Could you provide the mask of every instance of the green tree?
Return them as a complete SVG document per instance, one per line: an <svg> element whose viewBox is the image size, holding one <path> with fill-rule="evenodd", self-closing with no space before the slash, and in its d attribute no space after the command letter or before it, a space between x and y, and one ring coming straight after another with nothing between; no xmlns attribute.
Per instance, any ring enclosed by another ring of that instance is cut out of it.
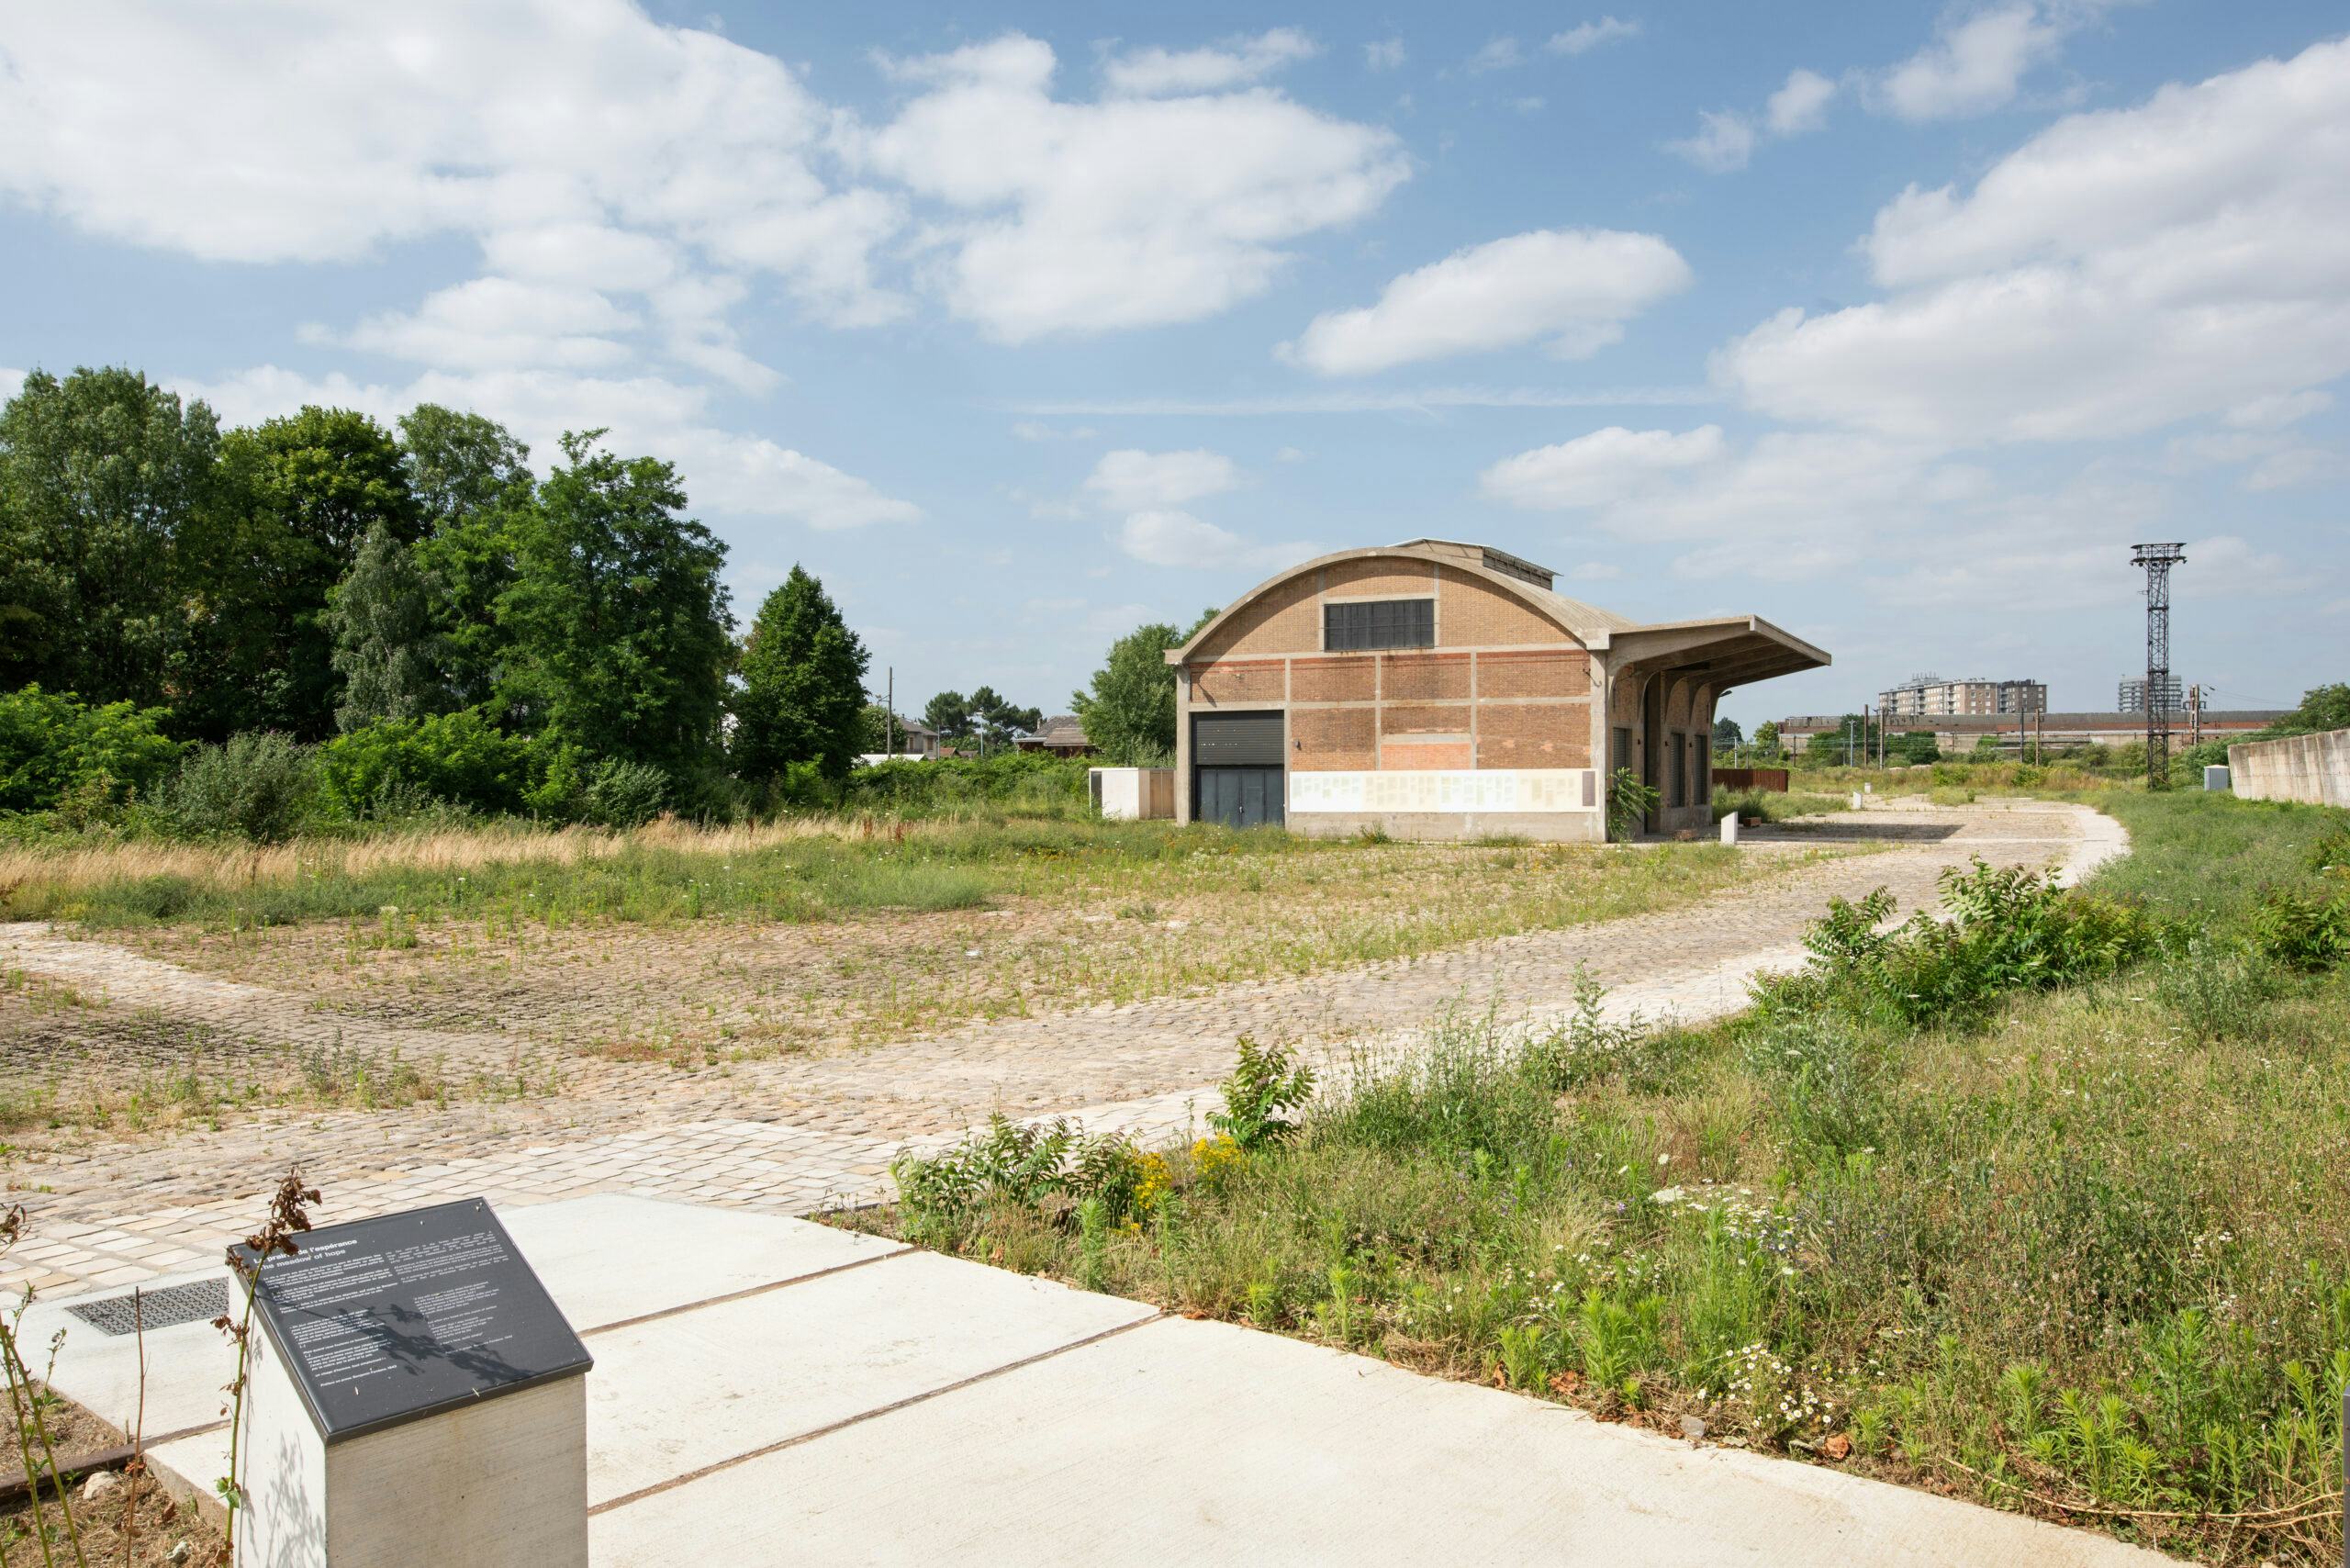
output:
<svg viewBox="0 0 2350 1568"><path fill-rule="evenodd" d="M813 763L826 778L844 778L862 747L865 721L864 678L870 658L860 640L850 631L818 579L795 564L789 577L763 603L741 657L742 687L736 696L733 753L737 771L746 779L767 781L780 778L793 763Z"/></svg>
<svg viewBox="0 0 2350 1568"><path fill-rule="evenodd" d="M118 803L160 781L179 755L182 747L161 733L160 724L168 715L161 709L140 709L128 700L99 706L83 703L72 694L50 694L34 685L0 696L0 811L46 810L75 799L92 802Z"/></svg>
<svg viewBox="0 0 2350 1568"><path fill-rule="evenodd" d="M529 449L499 424L483 416L432 404L420 404L397 420L401 460L410 491L428 532L436 532L467 517L493 510L532 491L534 484L527 463Z"/></svg>
<svg viewBox="0 0 2350 1568"><path fill-rule="evenodd" d="M894 714L882 704L869 702L861 710L858 750L860 754L894 754L907 750L907 719L901 714Z"/></svg>
<svg viewBox="0 0 2350 1568"><path fill-rule="evenodd" d="M348 575L369 532L379 527L403 547L416 543L422 526L396 444L388 432L362 412L307 406L297 414L229 432L222 442L223 512L207 543L204 572L210 586L199 651L207 678L190 691L185 709L197 734L215 735L269 727L308 741L334 734L338 685L327 609L331 590Z"/></svg>
<svg viewBox="0 0 2350 1568"><path fill-rule="evenodd" d="M1107 761L1123 766L1162 764L1172 758L1176 744L1176 671L1163 657L1168 650L1181 646L1216 613L1210 610L1186 633L1169 623L1147 623L1113 643L1102 667L1092 676L1089 689L1073 693L1072 706L1095 750Z"/></svg>
<svg viewBox="0 0 2350 1568"><path fill-rule="evenodd" d="M342 682L335 716L340 729L346 733L386 720L410 720L447 710L450 705L441 670L443 639L433 623L433 594L410 546L402 544L380 521L370 530L348 574L331 595L327 622L333 640L332 663Z"/></svg>
<svg viewBox="0 0 2350 1568"><path fill-rule="evenodd" d="M497 603L514 577L514 532L518 519L535 506L535 484L527 464L528 449L501 426L483 416L424 403L398 420L403 464L428 532L417 546L416 562L428 582L441 679L453 706L470 706L492 701L506 657L505 638L497 622Z"/></svg>
<svg viewBox="0 0 2350 1568"><path fill-rule="evenodd" d="M718 744L731 649L727 631L729 596L720 578L725 549L702 524L681 515L688 500L672 465L647 456L624 460L598 446L602 430L564 435L565 459L540 488L537 504L511 514L515 577L497 600L497 623L509 646L500 695L526 729L549 733L599 758L649 764L677 777L711 760Z"/></svg>
<svg viewBox="0 0 2350 1568"><path fill-rule="evenodd" d="M1914 765L1930 764L1940 760L1941 755L1934 733L1930 731L1911 731L1889 740L1886 747L1888 761Z"/></svg>
<svg viewBox="0 0 2350 1568"><path fill-rule="evenodd" d="M1040 728L1044 719L1041 711L1034 707L1021 708L999 694L990 686L982 685L973 691L969 700L969 712L975 728L991 746L1010 744L1014 732L1034 732Z"/></svg>
<svg viewBox="0 0 2350 1568"><path fill-rule="evenodd" d="M187 403L129 368L78 369L63 379L35 370L0 412L0 690L37 682L103 704L121 700L151 705L167 700L186 653L185 552L213 502L220 438L212 411L201 401Z"/></svg>
<svg viewBox="0 0 2350 1568"><path fill-rule="evenodd" d="M1781 757L1782 750L1778 728L1774 722L1765 721L1756 728L1752 741L1753 753L1759 759L1769 760Z"/></svg>
<svg viewBox="0 0 2350 1568"><path fill-rule="evenodd" d="M970 702L960 692L942 691L930 700L923 711L923 722L947 740L962 740L969 737L972 733L972 716Z"/></svg>
<svg viewBox="0 0 2350 1568"><path fill-rule="evenodd" d="M2350 728L2350 683L2333 683L2306 691L2300 706L2293 712L2269 725L2264 734L2272 737Z"/></svg>
<svg viewBox="0 0 2350 1568"><path fill-rule="evenodd" d="M1711 749L1718 756L1729 753L1743 743L1743 737L1740 726L1734 721L1726 717L1718 717L1714 724L1711 740Z"/></svg>

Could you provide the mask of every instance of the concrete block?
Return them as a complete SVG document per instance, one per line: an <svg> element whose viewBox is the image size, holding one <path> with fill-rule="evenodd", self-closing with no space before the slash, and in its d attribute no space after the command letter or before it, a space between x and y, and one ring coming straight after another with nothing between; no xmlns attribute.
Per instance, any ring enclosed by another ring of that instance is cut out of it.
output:
<svg viewBox="0 0 2350 1568"><path fill-rule="evenodd" d="M588 1561L585 1431L586 1376L576 1375L330 1445L326 1445L266 1332L252 1335L240 1476L247 1499L237 1518L236 1562L243 1568L409 1568L425 1563L479 1568L585 1568Z"/></svg>
<svg viewBox="0 0 2350 1568"><path fill-rule="evenodd" d="M2231 770L2226 765L2213 765L2203 767L2203 787L2206 791L2225 793L2230 791Z"/></svg>

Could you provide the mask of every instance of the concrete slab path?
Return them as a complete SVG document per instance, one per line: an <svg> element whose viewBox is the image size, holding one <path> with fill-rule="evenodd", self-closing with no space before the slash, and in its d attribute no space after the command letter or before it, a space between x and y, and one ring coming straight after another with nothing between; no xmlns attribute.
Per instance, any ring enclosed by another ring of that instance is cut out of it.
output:
<svg viewBox="0 0 2350 1568"><path fill-rule="evenodd" d="M1824 1560L1909 1567L2031 1562L2042 1568L2120 1568L2165 1561L2109 1540L1829 1470L1729 1449L1693 1447L1516 1394L1414 1375L1379 1361L1234 1327L1168 1317L1149 1307L789 1219L600 1196L510 1211L509 1227L591 1350L588 1437L591 1561L599 1568L864 1563L1272 1563L1817 1564ZM229 1356L219 1334L199 1323L148 1338L149 1419L218 1406ZM62 1389L108 1416L127 1415L129 1346L73 1324L56 1371ZM217 1424L156 1444L151 1461L192 1495L226 1472L227 1432Z"/></svg>

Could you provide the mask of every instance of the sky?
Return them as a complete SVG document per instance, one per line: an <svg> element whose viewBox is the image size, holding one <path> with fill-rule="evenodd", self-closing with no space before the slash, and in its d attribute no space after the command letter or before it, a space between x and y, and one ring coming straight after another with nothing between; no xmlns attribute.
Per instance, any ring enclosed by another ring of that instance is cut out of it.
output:
<svg viewBox="0 0 2350 1568"><path fill-rule="evenodd" d="M1755 612L1832 652L1834 666L1732 693L1722 711L1740 722L1854 707L1914 671L2044 679L2057 709L2101 708L2144 657L2141 539L2188 543L2174 585L2172 668L2221 708L2283 706L2350 671L2350 40L2340 4L1995 0L1982 5L1264 6L632 5L623 0L425 0L389 6L83 0L0 12L0 394L29 367L132 364L242 424L319 401L390 418L427 399L506 420L543 466L567 429L677 463L697 514L724 539L742 618L799 562L823 578L905 708L980 684L1057 712L1116 636L1148 620L1185 623L1297 559L1426 535L1484 541L1557 569L1561 591L1646 621Z"/></svg>

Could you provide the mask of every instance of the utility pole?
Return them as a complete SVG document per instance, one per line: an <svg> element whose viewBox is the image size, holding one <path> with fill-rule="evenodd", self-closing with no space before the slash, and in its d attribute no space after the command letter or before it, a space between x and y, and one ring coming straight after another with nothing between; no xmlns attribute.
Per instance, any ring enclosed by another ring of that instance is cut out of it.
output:
<svg viewBox="0 0 2350 1568"><path fill-rule="evenodd" d="M885 756L896 756L896 749L894 740L894 666L887 666L887 682L885 689Z"/></svg>
<svg viewBox="0 0 2350 1568"><path fill-rule="evenodd" d="M2189 739L2190 747L2199 745L2201 738L2202 695L2200 686L2197 684L2189 688L2188 704L2190 734Z"/></svg>
<svg viewBox="0 0 2350 1568"><path fill-rule="evenodd" d="M2146 722L2146 758L2149 790L2167 789L2169 759L2169 711L2164 693L2169 682L2169 605L2168 582L2171 567L2185 561L2184 542L2138 543L2133 548L2132 564L2143 567L2146 574L2147 626Z"/></svg>

